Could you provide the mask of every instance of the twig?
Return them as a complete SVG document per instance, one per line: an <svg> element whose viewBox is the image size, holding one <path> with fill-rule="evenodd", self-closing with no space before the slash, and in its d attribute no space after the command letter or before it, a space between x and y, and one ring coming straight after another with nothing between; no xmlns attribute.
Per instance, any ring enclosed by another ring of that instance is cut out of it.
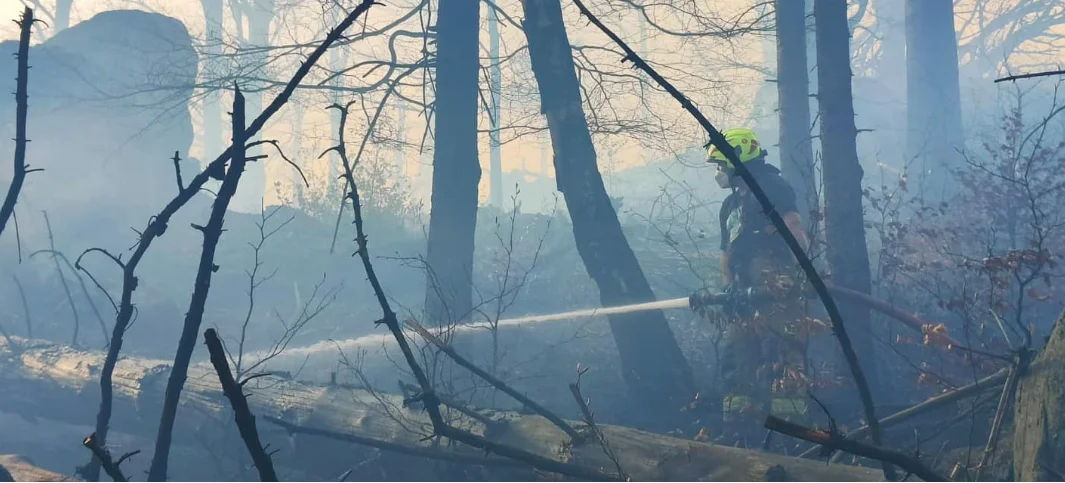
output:
<svg viewBox="0 0 1065 483"><path fill-rule="evenodd" d="M215 369L224 393L229 400L235 414L236 423L241 436L260 475L260 481L278 481L270 456L263 447L260 440L255 422L255 418L249 407L241 386L234 378L229 366L225 352L215 330L207 329L204 334L205 344L208 348L211 362Z"/></svg>
<svg viewBox="0 0 1065 483"><path fill-rule="evenodd" d="M112 341L101 372L101 401L96 423L96 432L102 444L105 440L111 417L113 392L112 383L113 373L122 347L123 337L135 313L132 296L139 282L136 273L136 268L153 241L164 234L172 216L194 197L218 169L223 167L231 158L234 147L230 146L202 171L190 181L185 190L180 192L155 216L150 221L147 227L141 234L134 252L126 262L102 249L91 248L78 257L79 263L82 256L92 251L98 251L115 261L123 269L123 282L118 315L112 330ZM341 38L345 30L352 26L359 17L376 3L372 0L362 0L325 38L298 68L281 92L248 127L246 136L251 136L260 131L267 121L280 110L313 67L331 46ZM94 481L99 478L99 465L91 462L85 478Z"/></svg>
<svg viewBox="0 0 1065 483"><path fill-rule="evenodd" d="M38 253L46 253L51 255L54 260L62 261L66 266L76 277L83 294L100 326L105 342L105 349L110 343L110 337L104 320L91 296L81 275L77 269L61 251L50 249L36 251L30 255L31 258ZM61 277L63 273L58 270L57 265L57 271Z"/></svg>
<svg viewBox="0 0 1065 483"><path fill-rule="evenodd" d="M641 69L676 99L684 109L690 113L708 133L712 144L725 155L757 200L774 227L784 240L818 294L831 320L833 331L839 343L856 385L866 418L871 429L872 440L875 445L881 445L881 431L876 416L870 389L842 320L839 310L820 275L789 228L748 169L739 159L725 138L693 104L690 100L681 93L648 64L622 40L593 15L580 0L573 0L583 15L622 49L626 55L622 61L631 61L635 67ZM885 468L885 474L890 472L890 468Z"/></svg>
<svg viewBox="0 0 1065 483"><path fill-rule="evenodd" d="M397 343L412 374L418 383L421 392L417 397L423 404L433 426L434 433L438 436L448 438L488 452L521 461L537 469L569 476L585 480L615 480L616 478L598 471L544 457L518 448L490 441L473 433L452 427L445 422L441 414L439 400L435 395L431 384L423 369L418 363L403 332L396 315L392 309L373 267L367 246L367 239L364 229L357 184L353 174L352 167L343 145L343 126L341 124L338 151L344 170L343 174L350 189L347 196L352 200L353 220L356 230L357 255L360 259L383 313L382 318L374 324L384 324L392 334Z"/></svg>
<svg viewBox="0 0 1065 483"><path fill-rule="evenodd" d="M1040 77L1057 75L1061 75L1065 74L1065 70L1056 70L1052 71L1015 75L1009 76L1001 78L994 80L994 83L998 83L1008 81L1013 81L1022 79L1026 79Z"/></svg>
<svg viewBox="0 0 1065 483"><path fill-rule="evenodd" d="M204 239L194 284L193 292L166 387L159 430L157 434L153 457L148 476L148 481L166 481L170 447L178 405L202 320L213 274L219 268L215 263L216 250L223 232L224 216L235 193L247 162L245 147L248 135L245 120L245 99L238 86L235 90L232 115L233 156L214 202L207 224L202 227L192 225L202 233Z"/></svg>
<svg viewBox="0 0 1065 483"><path fill-rule="evenodd" d="M36 170L29 170L26 163L28 102L28 73L29 69L28 60L31 33L34 20L34 13L31 8L25 7L22 17L17 23L20 28L20 34L18 48L16 55L17 59L16 100L16 126L14 161L14 172L12 180L2 205L0 205L0 234L2 234L9 218L13 215L16 202L28 173Z"/></svg>
<svg viewBox="0 0 1065 483"><path fill-rule="evenodd" d="M579 441L584 438L574 428L550 411L477 366L459 354L445 342L411 319L407 319L404 324L413 330L426 340L442 351L458 364L484 380L493 386L521 403L530 410L542 416L558 427L574 440Z"/></svg>
<svg viewBox="0 0 1065 483"><path fill-rule="evenodd" d="M917 476L926 481L950 481L929 468L914 457L895 451L885 449L851 440L843 436L825 431L807 428L797 424L789 422L774 416L768 416L765 423L765 428L802 440L817 443L826 448L845 452L891 464Z"/></svg>
<svg viewBox="0 0 1065 483"><path fill-rule="evenodd" d="M438 393L437 398L442 404L475 421L479 422L488 428L500 424L500 421L494 420L490 417L480 413L476 410L472 409L450 397ZM417 393L418 389L399 380L399 387L405 398L409 398Z"/></svg>
<svg viewBox="0 0 1065 483"><path fill-rule="evenodd" d="M1008 377L1009 369L1005 369L979 380L973 383L934 397L888 416L881 420L882 427L887 427L928 411L941 407L979 392L1004 381ZM853 439L861 437L870 429L867 425L848 432L845 436ZM797 456L803 459L810 456L819 448L815 446Z"/></svg>
<svg viewBox="0 0 1065 483"><path fill-rule="evenodd" d="M27 339L33 339L33 326L29 306L26 297L24 289L19 279L15 275L11 275L13 280L19 293L24 312L27 335Z"/></svg>
<svg viewBox="0 0 1065 483"><path fill-rule="evenodd" d="M80 318L71 293L69 286L63 273L58 259L55 254L56 250L49 218L46 211L42 211L43 216L46 224L51 252L57 275L60 281L72 313L74 322L74 328L72 338L72 347L78 347L78 337L80 329ZM30 254L31 258L35 254Z"/></svg>
<svg viewBox="0 0 1065 483"><path fill-rule="evenodd" d="M595 436L603 452L614 465L619 477L625 481L629 481L630 477L624 470L616 454L608 443L604 434L594 420L594 413L590 408L588 402L582 394L580 386L581 378L590 368L582 368L578 363L576 381L569 384L570 390L581 411L583 420Z"/></svg>
<svg viewBox="0 0 1065 483"><path fill-rule="evenodd" d="M328 430L296 425L273 417L263 416L264 421L281 427L291 434L303 434L323 437L402 454L436 460L441 460L474 465L498 467L525 467L529 465L509 459L484 457L461 454L434 449L409 445Z"/></svg>
<svg viewBox="0 0 1065 483"><path fill-rule="evenodd" d="M121 471L120 464L131 457L140 453L140 450L135 451L122 455L117 462L113 460L109 451L100 444L95 433L94 433L83 440L82 444L92 452L96 459L102 466L106 473L116 482L125 482L129 481Z"/></svg>
<svg viewBox="0 0 1065 483"><path fill-rule="evenodd" d="M171 159L173 163L174 168L176 177L176 181L179 193L185 190L184 184L182 178L180 162L181 160L179 151L175 151L174 155Z"/></svg>

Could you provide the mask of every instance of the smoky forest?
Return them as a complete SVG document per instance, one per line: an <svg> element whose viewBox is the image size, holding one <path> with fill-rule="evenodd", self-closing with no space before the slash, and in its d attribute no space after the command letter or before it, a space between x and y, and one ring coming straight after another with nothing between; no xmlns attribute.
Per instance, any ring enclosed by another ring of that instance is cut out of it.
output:
<svg viewBox="0 0 1065 483"><path fill-rule="evenodd" d="M1065 2L1043 0L0 0L0 413L0 481L1065 481Z"/></svg>

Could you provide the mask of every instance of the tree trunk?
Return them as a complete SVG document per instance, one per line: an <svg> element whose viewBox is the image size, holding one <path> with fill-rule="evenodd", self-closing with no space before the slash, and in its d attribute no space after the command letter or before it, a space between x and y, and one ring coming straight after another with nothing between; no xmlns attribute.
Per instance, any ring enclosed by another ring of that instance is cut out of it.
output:
<svg viewBox="0 0 1065 483"><path fill-rule="evenodd" d="M795 191L799 212L808 224L813 223L810 206L817 206L814 163L812 144L811 119L809 97L809 64L807 56L805 0L775 0L777 60L777 78L780 136L779 143L781 172Z"/></svg>
<svg viewBox="0 0 1065 483"><path fill-rule="evenodd" d="M206 42L202 62L203 68L202 81L212 83L223 77L226 63L222 58L223 38L223 0L201 0L206 28ZM202 118L201 122L202 132L203 153L200 158L206 162L215 157L224 150L223 139L223 129L221 99L222 86L217 84L207 89L202 101Z"/></svg>
<svg viewBox="0 0 1065 483"><path fill-rule="evenodd" d="M262 160L258 162L248 164L237 193L233 200L231 210L247 213L259 213L262 208L267 187L266 162ZM247 41L242 43L245 48L264 48L270 45L271 24L275 16L275 0L254 0L251 5L245 7L242 11L248 23ZM263 106L264 92L258 83L249 83L241 88L247 88L245 95L248 119L254 119L262 112ZM251 55L253 77L270 78L268 54L264 53ZM254 146L248 150L247 155L252 158L263 153L261 146ZM248 143L253 143L261 138L261 132L248 139Z"/></svg>
<svg viewBox="0 0 1065 483"><path fill-rule="evenodd" d="M874 134L879 140L879 146L885 162L899 167L905 161L906 129L906 78L905 3L898 0L874 0L873 5L877 21L878 32L881 36L881 56L876 67L876 96L878 108L886 110L887 121L875 127L878 132Z"/></svg>
<svg viewBox="0 0 1065 483"><path fill-rule="evenodd" d="M472 311L472 274L479 185L481 174L478 156L478 135L477 130L479 71L479 2L446 1L440 3L437 24L437 35L435 136L431 204L427 256L427 281L425 311L429 321L436 324L456 323L469 319Z"/></svg>
<svg viewBox="0 0 1065 483"><path fill-rule="evenodd" d="M864 226L862 185L863 171L857 156L857 130L855 125L852 95L847 0L815 0L815 9L818 76L818 98L820 111L824 199L825 203L825 237L828 263L834 285L869 294L871 289L871 278ZM878 387L879 375L874 353L872 333L869 328L870 312L869 307L842 298L837 303L871 390Z"/></svg>
<svg viewBox="0 0 1065 483"><path fill-rule="evenodd" d="M55 5L54 14L54 33L57 33L70 27L70 17L74 0L57 0Z"/></svg>
<svg viewBox="0 0 1065 483"><path fill-rule="evenodd" d="M952 190L949 170L960 166L960 157L957 150L963 147L963 132L960 100L959 67L956 36L954 26L953 1L906 0L907 92L907 159L913 159L918 172L917 187L924 193L927 200L934 202L945 200Z"/></svg>
<svg viewBox="0 0 1065 483"><path fill-rule="evenodd" d="M551 139L558 190L563 194L572 223L577 248L588 273L598 286L602 307L654 301L655 296L626 239L601 177L591 136L583 111L579 87L559 0L524 0L523 5L526 19L524 25L533 71L541 95L541 111L546 115ZM692 371L683 356L662 311L610 316L609 321L621 360L623 375L632 393L644 406L634 409L634 417L648 423L671 419L694 395Z"/></svg>
<svg viewBox="0 0 1065 483"><path fill-rule="evenodd" d="M469 459L486 458L483 452L461 445L439 445L433 438L425 438L432 428L423 410L403 406L403 396L332 385L316 385L268 375L249 383L249 407L258 417L264 442L282 450L275 456L278 465L321 473L322 454L333 454L339 443L281 430L270 418L301 427L326 430L335 434L393 444L379 451L364 445L345 448L340 455L344 464L340 472L362 459L400 452L445 453ZM869 469L833 464L675 438L617 426L599 425L626 472L636 481L766 481L767 474L779 475L782 469L791 481L879 481L879 473ZM0 392L0 411L79 424L92 416L92 402L97 396L96 375L105 355L37 341L16 353L0 338L0 385L19 389ZM456 414L456 424L489 438L547 457L602 470L615 468L593 438L564 448L565 434L544 418L504 411L479 410L482 419L493 421L491 429ZM152 426L142 423L154 419L169 369L165 361L127 357L118 362L115 377L116 430L135 435L147 435ZM203 427L216 431L233 431L218 424L231 424L231 413L216 376L208 363L189 366L185 393L181 399L183 428ZM486 473L486 480L532 481L533 473ZM423 458L411 458L401 463L432 469ZM422 474L415 480L425 480L432 474ZM294 441L295 449L286 448L288 441ZM191 433L185 441L194 443Z"/></svg>
<svg viewBox="0 0 1065 483"><path fill-rule="evenodd" d="M1019 386L1015 407L1012 449L1015 481L1060 481L1065 470L1061 455L1065 454L1065 387L1065 311L1055 324L1045 347L1034 363L1043 369L1022 379Z"/></svg>
<svg viewBox="0 0 1065 483"><path fill-rule="evenodd" d="M501 73L499 53L499 45L500 41L498 12L493 6L488 8L489 52L490 70L489 68L491 101L490 108L490 192L492 204L498 208L503 209L503 190L500 137L499 131L501 124L500 114L501 92Z"/></svg>

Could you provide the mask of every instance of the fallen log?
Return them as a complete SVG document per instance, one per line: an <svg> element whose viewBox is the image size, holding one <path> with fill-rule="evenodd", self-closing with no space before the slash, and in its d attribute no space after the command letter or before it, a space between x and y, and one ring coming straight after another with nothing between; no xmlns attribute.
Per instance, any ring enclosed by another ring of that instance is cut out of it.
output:
<svg viewBox="0 0 1065 483"><path fill-rule="evenodd" d="M274 448L285 448L286 433L299 434L299 428L308 428L318 438L314 444L320 445L323 438L362 442L356 448L379 441L411 449L402 458L444 459L478 467L474 458L487 459L484 472L521 472L529 478L536 476L526 468L500 465L499 455L488 455L460 444L440 444L431 437L431 424L422 412L405 408L401 396L339 386L304 383L271 375L248 382L249 406L258 416L285 422L289 428L268 424L261 427L264 443L272 441ZM791 481L881 481L880 473L867 468L838 465L686 440L611 425L599 425L625 470L635 480L695 480L762 481L786 474ZM0 386L18 389L0 392L0 410L29 416L84 423L92 421L98 391L97 378L105 355L46 342L17 339L14 350L0 340ZM496 421L488 427L457 412L450 414L452 424L496 442L523 449L539 456L593 469L614 467L595 442L573 443L564 432L543 417L502 411L479 411ZM158 415L169 367L161 360L126 357L118 361L115 372L115 428L150 435ZM230 410L216 376L208 363L190 365L187 385L181 399L177 439L197 425L216 428L231 424ZM278 465L305 470L317 462L300 457L284 458L278 453ZM357 457L349 446L342 447L348 462ZM372 450L392 454L394 449L380 444ZM433 465L417 465L430 472ZM568 421L575 427L581 427L580 421ZM296 437L296 453L302 442ZM323 452L316 446L311 454ZM434 451L448 456L434 457Z"/></svg>
<svg viewBox="0 0 1065 483"><path fill-rule="evenodd" d="M67 476L40 468L36 466L29 460L19 455L0 455L0 482L5 481L24 481L47 482L65 482L82 481ZM4 479L9 475L11 479Z"/></svg>

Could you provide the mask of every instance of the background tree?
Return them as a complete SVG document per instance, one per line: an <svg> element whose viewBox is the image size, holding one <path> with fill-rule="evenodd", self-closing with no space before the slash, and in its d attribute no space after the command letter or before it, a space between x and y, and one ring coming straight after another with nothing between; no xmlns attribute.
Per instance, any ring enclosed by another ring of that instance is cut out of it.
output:
<svg viewBox="0 0 1065 483"><path fill-rule="evenodd" d="M573 64L573 58L559 0L523 1L525 17L524 28L528 42L532 69L539 89L542 112L547 118L559 191L563 194L572 223L577 248L587 271L598 287L602 306L607 307L654 300L655 296L622 230L598 169L596 154L582 106L579 82ZM643 403L643 407L635 409L632 420L646 424L664 418L669 419L694 396L694 385L691 371L661 310L649 313L609 316L610 325L621 359L622 373L635 399Z"/></svg>
<svg viewBox="0 0 1065 483"><path fill-rule="evenodd" d="M833 284L866 293L870 293L871 279L863 215L862 169L857 156L857 130L855 124L852 96L850 56L850 37L845 0L815 0L815 9L818 80L818 98L820 114L825 222L825 235L828 262ZM838 300L839 308L851 336L853 345L871 388L878 387L879 380L871 329L869 307L846 300Z"/></svg>
<svg viewBox="0 0 1065 483"><path fill-rule="evenodd" d="M906 149L907 157L914 159L919 173L918 186L924 189L930 201L941 201L950 189L949 171L959 165L958 150L964 148L959 77L958 50L954 26L953 1L938 1L906 0L907 136Z"/></svg>
<svg viewBox="0 0 1065 483"><path fill-rule="evenodd" d="M435 137L431 204L426 261L428 266L425 311L429 320L436 324L468 319L472 310L472 273L479 184L481 173L478 157L477 136L479 57L479 2L453 2L441 2L438 13L435 94Z"/></svg>
<svg viewBox="0 0 1065 483"><path fill-rule="evenodd" d="M806 222L810 220L810 205L817 206L811 127L811 120L809 96L809 67L806 48L806 12L804 0L775 0L777 63L778 110L780 127L779 156L781 170L785 178L795 190L800 213Z"/></svg>

